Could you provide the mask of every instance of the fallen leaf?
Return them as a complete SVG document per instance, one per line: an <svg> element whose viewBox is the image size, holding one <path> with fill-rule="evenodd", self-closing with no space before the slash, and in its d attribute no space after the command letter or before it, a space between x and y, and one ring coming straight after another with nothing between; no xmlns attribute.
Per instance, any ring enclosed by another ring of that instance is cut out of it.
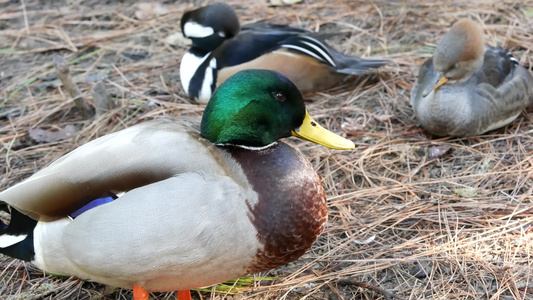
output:
<svg viewBox="0 0 533 300"><path fill-rule="evenodd" d="M467 187L463 188L455 189L454 192L456 195L462 198L473 198L478 195L479 190L477 188L471 187Z"/></svg>
<svg viewBox="0 0 533 300"><path fill-rule="evenodd" d="M443 157L443 156L448 154L451 153L452 149L452 147L448 145L433 145L428 148L428 156L430 159L439 158Z"/></svg>
<svg viewBox="0 0 533 300"><path fill-rule="evenodd" d="M373 235L371 236L365 240L361 241L362 240L352 239L352 241L353 243L357 245L364 245L372 243L375 240L376 236L377 235Z"/></svg>
<svg viewBox="0 0 533 300"><path fill-rule="evenodd" d="M479 165L479 166L476 171L477 174L486 174L492 171L496 164L491 158L485 158Z"/></svg>
<svg viewBox="0 0 533 300"><path fill-rule="evenodd" d="M29 130L29 135L32 140L37 143L50 143L59 141L67 139L73 136L77 131L75 125L68 125L58 131L51 131L38 128L34 128Z"/></svg>
<svg viewBox="0 0 533 300"><path fill-rule="evenodd" d="M388 121L394 116L390 115L384 115L372 114L372 117L377 121L381 123L383 123Z"/></svg>

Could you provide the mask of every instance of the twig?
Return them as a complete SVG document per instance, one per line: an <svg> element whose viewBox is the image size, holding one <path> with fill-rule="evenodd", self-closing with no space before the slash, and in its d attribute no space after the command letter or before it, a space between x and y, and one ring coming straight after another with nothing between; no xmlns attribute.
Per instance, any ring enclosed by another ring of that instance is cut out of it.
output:
<svg viewBox="0 0 533 300"><path fill-rule="evenodd" d="M95 107L95 116L97 117L101 115L107 111L108 110L112 108L112 103L109 96L106 91L105 84L101 81L99 81L99 82L95 84L91 90L91 93Z"/></svg>
<svg viewBox="0 0 533 300"><path fill-rule="evenodd" d="M378 287L363 282L359 282L352 279L340 279L337 284L346 285L352 285L371 290L384 296L386 300L390 300L395 299L402 300L404 299L396 295Z"/></svg>
<svg viewBox="0 0 533 300"><path fill-rule="evenodd" d="M28 33L30 32L29 27L28 17L27 15L26 6L24 2L24 0L21 0L21 6L23 11L24 21L26 33Z"/></svg>
<svg viewBox="0 0 533 300"><path fill-rule="evenodd" d="M56 55L53 60L57 75L63 84L64 87L70 95L74 100L76 106L80 112L84 117L89 118L94 115L94 110L86 101L81 95L81 92L70 76L68 65L62 56Z"/></svg>

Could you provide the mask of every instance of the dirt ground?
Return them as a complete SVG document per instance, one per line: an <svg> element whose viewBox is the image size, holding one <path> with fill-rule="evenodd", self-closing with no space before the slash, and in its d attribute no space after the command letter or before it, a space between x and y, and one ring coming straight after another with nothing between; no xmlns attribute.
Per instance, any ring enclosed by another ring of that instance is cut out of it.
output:
<svg viewBox="0 0 533 300"><path fill-rule="evenodd" d="M343 32L329 41L338 51L364 57L375 56L390 59L390 63L372 75L348 79L336 88L308 97L307 106L311 115L324 126L355 141L356 151L333 151L311 143L287 139L306 155L322 178L328 199L329 217L325 232L302 258L286 266L237 282L193 292L193 299L406 299L533 299L533 180L533 109L526 110L510 125L484 135L467 138L434 138L422 131L414 118L409 96L419 68L452 23L465 16L482 23L488 45L506 47L523 65L532 66L533 36L533 1L379 1L306 1L286 7L271 7L266 0L254 2L235 0L226 2L235 7L243 23L262 21L300 26L314 30ZM190 101L181 88L178 76L179 62L188 45L179 33L179 22L183 12L213 1L151 2L92 0L84 1L0 0L0 191L15 184L69 151L97 137L150 119L184 115L201 116L204 107ZM0 299L131 299L131 292L76 279L47 276L30 264L0 256ZM111 110L93 118L82 117L53 69L54 57L59 55L70 64L70 72L85 99L93 104L92 88L101 81L115 106ZM153 293L151 299L175 299L175 293Z"/></svg>

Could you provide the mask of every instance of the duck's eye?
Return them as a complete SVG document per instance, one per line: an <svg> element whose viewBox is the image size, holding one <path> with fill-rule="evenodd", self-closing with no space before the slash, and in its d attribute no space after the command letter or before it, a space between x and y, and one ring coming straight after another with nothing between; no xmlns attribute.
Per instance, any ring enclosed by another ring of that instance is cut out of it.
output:
<svg viewBox="0 0 533 300"><path fill-rule="evenodd" d="M279 92L274 92L272 93L274 98L277 100L281 102L285 100L286 98L286 97L284 93L277 91Z"/></svg>

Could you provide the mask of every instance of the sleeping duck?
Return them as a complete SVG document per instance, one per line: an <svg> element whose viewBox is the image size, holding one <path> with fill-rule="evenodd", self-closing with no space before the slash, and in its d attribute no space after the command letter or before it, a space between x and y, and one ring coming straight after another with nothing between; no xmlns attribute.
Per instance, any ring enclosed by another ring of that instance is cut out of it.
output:
<svg viewBox="0 0 533 300"><path fill-rule="evenodd" d="M201 120L193 118L160 119L143 123L96 139L67 154L27 179L0 193L1 207L12 214L9 226L0 222L0 253L31 262L46 272L73 276L114 286L134 289L134 300L147 299L149 291L180 291L177 296L183 299L190 297L189 289L208 286L249 274L276 268L300 257L313 243L322 230L326 219L326 200L319 176L301 153L280 140L291 135L335 149L354 149L354 143L324 129L308 115L300 91L283 74L266 70L245 70L234 75L217 89L206 108Z"/></svg>
<svg viewBox="0 0 533 300"><path fill-rule="evenodd" d="M304 94L320 91L331 87L340 82L349 75L359 75L368 74L371 70L386 64L388 60L378 59L363 59L359 57L345 55L329 46L323 39L334 34L317 33L301 28L278 24L260 23L248 24L240 28L239 18L232 7L223 3L215 3L186 12L181 19L181 28L184 36L192 40L192 45L182 58L180 66L180 79L184 90L190 97L200 103L207 103L214 89L232 75L241 70L248 69L268 69L280 72L287 76L298 88Z"/></svg>
<svg viewBox="0 0 533 300"><path fill-rule="evenodd" d="M469 136L481 134L504 126L516 119L523 109L533 103L533 76L505 49L485 46L483 32L477 23L469 19L462 19L455 23L438 45L432 58L428 59L420 69L418 80L412 90L411 99L414 112L422 127L430 133L439 136Z"/></svg>

